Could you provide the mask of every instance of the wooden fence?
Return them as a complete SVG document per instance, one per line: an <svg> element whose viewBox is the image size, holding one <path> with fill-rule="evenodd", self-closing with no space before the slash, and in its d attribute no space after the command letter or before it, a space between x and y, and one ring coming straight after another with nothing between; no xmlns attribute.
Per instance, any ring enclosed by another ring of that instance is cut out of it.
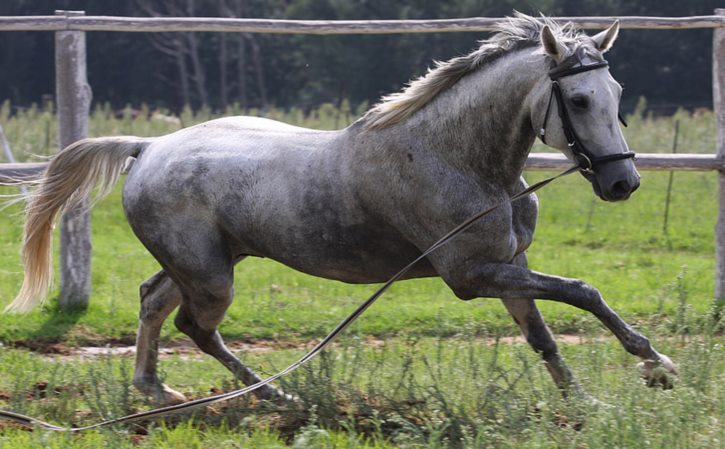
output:
<svg viewBox="0 0 725 449"><path fill-rule="evenodd" d="M86 32L99 31L130 32L228 32L325 35L338 34L371 34L491 31L500 18L474 18L431 20L323 21L305 20L273 20L237 18L166 18L87 16L82 11L56 11L55 16L0 16L0 31L53 31L56 37L56 94L59 119L61 148L86 136L91 95L86 78ZM717 301L725 301L725 9L716 9L714 15L686 17L561 17L554 20L570 21L582 29L604 29L618 18L623 29L678 29L713 28L713 100L717 124L716 148L714 154L638 154L637 167L642 170L664 170L719 171L719 212L716 230L716 273L714 294ZM90 295L90 226L88 213L82 209L70 211L61 219L61 305L65 307L86 306ZM36 179L46 164L0 164L0 182L10 179ZM526 165L526 170L546 170L563 169L569 165L563 155L557 153L531 154Z"/></svg>

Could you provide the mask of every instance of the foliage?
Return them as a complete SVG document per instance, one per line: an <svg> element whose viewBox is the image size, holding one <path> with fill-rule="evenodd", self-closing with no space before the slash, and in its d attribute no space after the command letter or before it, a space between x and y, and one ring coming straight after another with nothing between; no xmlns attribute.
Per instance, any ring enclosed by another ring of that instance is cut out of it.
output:
<svg viewBox="0 0 725 449"><path fill-rule="evenodd" d="M137 107L142 101L179 111L187 104L197 109L208 107L220 112L235 101L244 107L297 106L308 110L326 102L339 105L344 98L355 104L375 102L381 95L399 90L407 81L423 73L434 59L447 59L470 50L484 33L450 33L332 36L196 33L193 46L188 41L193 38L179 33L92 33L88 33L88 75L96 100L110 103L118 110L129 102ZM534 15L580 16L585 15L618 16L636 15L651 16L710 15L719 4L718 0L661 1L483 0L409 0L393 2L386 0L226 0L222 1L196 0L105 2L82 0L4 0L0 5L1 15L48 15L55 9L85 10L88 15L147 16L151 14L294 19L427 19L511 15L514 9ZM650 107L660 113L671 113L678 107L711 107L711 29L691 30L624 30L614 51L607 55L617 78L628 86L623 106L629 112L642 94L653 100ZM0 32L0 53L4 58L0 70L0 101L10 99L18 107L41 101L41 95L53 93L53 33Z"/></svg>

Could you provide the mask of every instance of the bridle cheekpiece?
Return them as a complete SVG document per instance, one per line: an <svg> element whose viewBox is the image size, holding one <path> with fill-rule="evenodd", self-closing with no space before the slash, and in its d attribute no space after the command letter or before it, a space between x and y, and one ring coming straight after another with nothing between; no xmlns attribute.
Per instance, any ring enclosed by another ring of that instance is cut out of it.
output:
<svg viewBox="0 0 725 449"><path fill-rule="evenodd" d="M568 113L558 79L601 68L607 68L609 65L606 59L598 62L571 67L566 64L562 64L549 70L549 76L552 81L552 87L544 120L539 135L542 142L546 144L545 135L552 102L552 99L556 98L558 113L562 123L563 131L569 147L573 154L582 172L589 174L594 173L597 166L607 163L636 157L635 153L630 151L621 153L602 156L596 156L588 150L575 131ZM626 128L627 125L619 112L618 118Z"/></svg>

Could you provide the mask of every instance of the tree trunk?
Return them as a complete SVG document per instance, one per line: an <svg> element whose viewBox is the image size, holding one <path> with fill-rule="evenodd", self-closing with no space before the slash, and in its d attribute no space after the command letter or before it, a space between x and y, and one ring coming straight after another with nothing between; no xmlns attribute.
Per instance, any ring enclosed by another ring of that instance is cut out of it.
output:
<svg viewBox="0 0 725 449"><path fill-rule="evenodd" d="M197 94L202 107L206 107L209 106L208 96L207 92L205 71L200 58L198 40L195 33L191 32L186 34L186 38L189 45L189 53L192 65L193 77L192 77L195 84Z"/></svg>
<svg viewBox="0 0 725 449"><path fill-rule="evenodd" d="M254 35L250 34L245 34L251 45L253 61L256 77L257 88L262 108L264 108L268 105L266 87L264 79L264 74L260 49L259 45Z"/></svg>
<svg viewBox="0 0 725 449"><path fill-rule="evenodd" d="M189 53L192 65L193 74L193 80L194 80L201 107L208 107L209 105L206 83L206 79L204 67L201 61L199 51L199 46L197 36L194 32L184 33L189 46ZM187 0L187 13L189 17L194 17L194 0Z"/></svg>
<svg viewBox="0 0 725 449"><path fill-rule="evenodd" d="M191 104L188 67L187 66L185 52L183 48L183 43L180 39L176 41L177 51L175 56L179 75L179 80L181 87L181 91L182 107L190 106Z"/></svg>
<svg viewBox="0 0 725 449"><path fill-rule="evenodd" d="M228 92L227 69L228 58L227 55L227 35L223 32L220 36L219 70L220 74L220 97L221 107L223 111L226 111L228 106Z"/></svg>
<svg viewBox="0 0 725 449"><path fill-rule="evenodd" d="M237 79L239 102L242 109L248 109L248 104L247 83L246 76L247 72L246 65L246 41L244 33L236 33L236 45L237 73ZM234 12L229 7L230 16L234 15L238 18L243 18L245 15L245 9L244 0L236 0L234 3Z"/></svg>
<svg viewBox="0 0 725 449"><path fill-rule="evenodd" d="M246 42L243 34L237 34L237 62L238 90L240 106L245 110L248 106L247 81L246 78Z"/></svg>

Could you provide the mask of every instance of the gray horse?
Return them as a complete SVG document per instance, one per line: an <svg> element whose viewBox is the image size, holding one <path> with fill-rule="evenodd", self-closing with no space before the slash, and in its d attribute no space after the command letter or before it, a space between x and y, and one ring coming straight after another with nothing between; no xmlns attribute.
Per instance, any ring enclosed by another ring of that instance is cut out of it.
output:
<svg viewBox="0 0 725 449"><path fill-rule="evenodd" d="M247 385L260 379L227 349L217 329L233 299L233 267L247 257L267 257L310 275L352 283L381 283L461 221L527 187L521 172L537 135L581 164L581 148L587 147L587 157L602 162L584 171L598 196L607 201L626 200L639 185L639 178L616 120L621 88L605 68L602 56L617 38L618 24L592 37L544 19L518 15L499 25L498 32L471 53L439 64L399 93L387 97L354 124L342 130L327 132L305 129L259 118L233 117L209 121L159 138L110 137L81 140L57 154L28 205L23 254L26 275L20 292L8 310L25 311L42 301L52 281L51 233L57 215L86 196L98 183L103 194L115 184L128 157L135 158L123 191L123 206L133 231L164 269L140 285L141 305L134 385L162 404L184 402L184 396L163 384L157 374L158 337L163 320L178 307L175 323L200 349L218 359ZM528 269L525 252L532 240L537 216L537 198L533 195L494 211L450 243L433 253L406 275L410 278L440 276L459 298L499 297L564 393L579 390L537 308L533 298L560 301L591 312L609 328L629 352L642 358L644 375L651 376L657 366L676 374L676 366L611 310L596 289L579 280L546 275ZM265 399L282 394L269 385L256 392ZM556 78L559 92L555 96L552 87L555 71L567 70Z"/></svg>

